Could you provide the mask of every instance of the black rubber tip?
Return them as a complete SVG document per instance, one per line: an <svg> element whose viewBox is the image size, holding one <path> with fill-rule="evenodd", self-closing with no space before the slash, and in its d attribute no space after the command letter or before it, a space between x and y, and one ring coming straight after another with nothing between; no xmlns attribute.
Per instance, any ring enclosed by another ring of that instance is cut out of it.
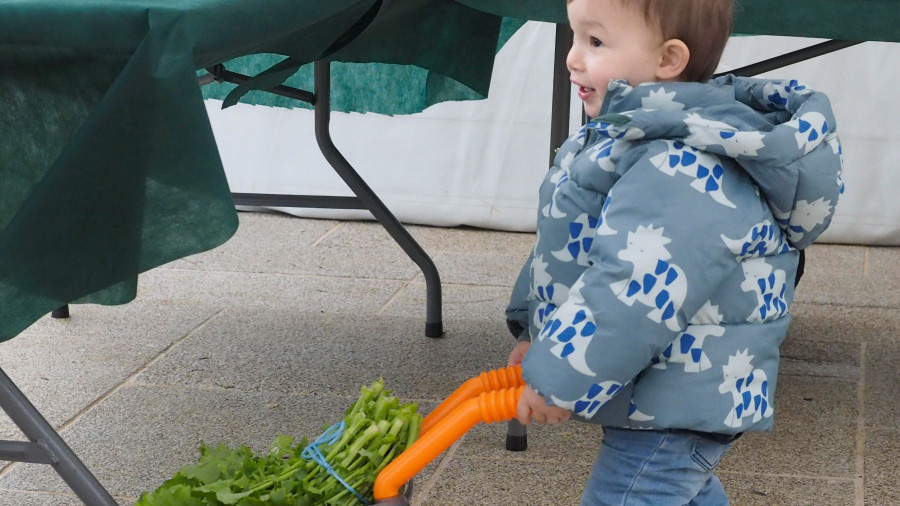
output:
<svg viewBox="0 0 900 506"><path fill-rule="evenodd" d="M377 500L373 503L376 505L389 506L410 506L410 499L412 495L412 490L413 482L411 480L401 488L399 495L389 498Z"/></svg>
<svg viewBox="0 0 900 506"><path fill-rule="evenodd" d="M409 506L410 503L408 499L402 496L397 496L389 498L377 500L373 503L376 505L387 506Z"/></svg>
<svg viewBox="0 0 900 506"><path fill-rule="evenodd" d="M512 435L507 435L506 440L506 449L509 451L514 451L519 452L527 450L527 435L518 436Z"/></svg>
<svg viewBox="0 0 900 506"><path fill-rule="evenodd" d="M437 322L426 322L425 333L427 337L435 338L444 337L443 325L441 321Z"/></svg>
<svg viewBox="0 0 900 506"><path fill-rule="evenodd" d="M65 305L51 311L51 317L56 318L69 318L70 314L68 305Z"/></svg>

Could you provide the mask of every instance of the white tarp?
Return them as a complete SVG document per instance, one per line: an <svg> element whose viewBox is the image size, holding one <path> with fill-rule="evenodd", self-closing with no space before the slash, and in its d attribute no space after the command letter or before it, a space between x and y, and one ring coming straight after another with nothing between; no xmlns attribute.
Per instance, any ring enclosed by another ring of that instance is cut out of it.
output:
<svg viewBox="0 0 900 506"><path fill-rule="evenodd" d="M467 225L500 230L533 231L535 223L538 185L548 167L551 82L553 55L554 25L529 21L498 53L489 98L483 101L439 103L418 114L394 117L375 114L332 113L332 136L336 146L397 217L405 223L445 226ZM900 156L899 129L891 129L898 109L893 88L895 68L887 63L900 57L900 44L869 42L772 72L762 77L795 78L831 96L844 149L846 191L830 229L819 241L860 244L900 245L900 199L891 197L900 184L900 172L893 167ZM207 107L233 192L320 195L353 195L321 156L314 137L313 112L307 109L286 109L242 104L223 110L219 101L207 99ZM719 70L728 70L821 41L813 39L753 36L731 38ZM281 209L297 216L332 218L370 218L366 211L317 209ZM580 104L575 96L571 113L572 129L580 123Z"/></svg>

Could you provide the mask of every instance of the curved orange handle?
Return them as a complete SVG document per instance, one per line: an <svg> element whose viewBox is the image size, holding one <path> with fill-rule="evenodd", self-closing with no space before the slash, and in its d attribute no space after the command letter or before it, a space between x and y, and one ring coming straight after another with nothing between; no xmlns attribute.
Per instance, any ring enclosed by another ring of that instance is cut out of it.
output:
<svg viewBox="0 0 900 506"><path fill-rule="evenodd" d="M442 419L465 401L487 391L507 389L524 385L521 375L521 365L516 365L484 372L477 376L467 380L422 420L421 434L425 434Z"/></svg>
<svg viewBox="0 0 900 506"><path fill-rule="evenodd" d="M465 400L435 423L432 430L422 433L419 439L386 466L377 476L374 487L374 497L376 501L398 496L400 488L416 474L479 422L491 423L509 420L515 417L518 401L525 387L523 385L517 387L483 392L476 397Z"/></svg>

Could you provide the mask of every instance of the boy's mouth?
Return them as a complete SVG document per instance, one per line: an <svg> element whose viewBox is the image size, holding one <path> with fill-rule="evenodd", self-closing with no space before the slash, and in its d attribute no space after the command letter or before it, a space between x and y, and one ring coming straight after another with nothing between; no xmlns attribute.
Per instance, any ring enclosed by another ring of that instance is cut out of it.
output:
<svg viewBox="0 0 900 506"><path fill-rule="evenodd" d="M588 99L593 95L596 90L592 88L587 87L578 85L578 95L580 99L584 101Z"/></svg>

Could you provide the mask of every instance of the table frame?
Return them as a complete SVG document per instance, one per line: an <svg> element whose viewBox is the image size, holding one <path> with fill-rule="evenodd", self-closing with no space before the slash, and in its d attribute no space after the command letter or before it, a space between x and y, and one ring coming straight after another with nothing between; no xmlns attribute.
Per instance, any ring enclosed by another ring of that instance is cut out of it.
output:
<svg viewBox="0 0 900 506"><path fill-rule="evenodd" d="M356 196L355 197L281 194L232 193L236 205L255 206L345 209L367 209L403 250L420 268L425 278L426 286L426 307L425 336L430 337L442 337L444 333L441 313L442 299L440 277L433 261L344 157L333 142L330 131L330 61L315 61L314 66L314 93L283 85L265 90L272 93L305 102L314 106L315 135L319 148L327 161ZM239 84L251 78L229 71L220 64L207 70L209 74L201 78L201 84L214 81Z"/></svg>

